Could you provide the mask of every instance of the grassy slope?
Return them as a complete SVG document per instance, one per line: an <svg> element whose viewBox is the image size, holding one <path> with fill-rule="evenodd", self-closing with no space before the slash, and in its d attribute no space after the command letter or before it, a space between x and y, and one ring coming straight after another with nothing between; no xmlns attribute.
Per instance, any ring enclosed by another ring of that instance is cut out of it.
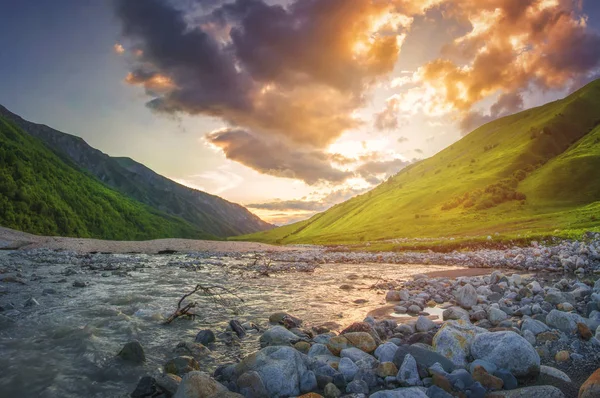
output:
<svg viewBox="0 0 600 398"><path fill-rule="evenodd" d="M162 213L113 191L94 178L58 156L37 139L24 132L12 123L0 116L0 225L36 234L87 237L120 240L136 240L169 237L196 238L215 238L210 235L201 232L182 220Z"/></svg>
<svg viewBox="0 0 600 398"><path fill-rule="evenodd" d="M494 121L481 127L436 155L411 166L368 193L356 197L308 220L271 231L242 237L242 239L279 243L350 243L406 237L430 237L487 235L495 232L509 236L551 233L559 228L564 233L600 226L600 208L600 136L600 81L596 81L565 99ZM528 198L524 202L512 200L489 209L481 210L460 206L450 210L441 210L442 206L458 196L481 189L502 179L511 177L517 170L528 170L527 177L515 188Z"/></svg>

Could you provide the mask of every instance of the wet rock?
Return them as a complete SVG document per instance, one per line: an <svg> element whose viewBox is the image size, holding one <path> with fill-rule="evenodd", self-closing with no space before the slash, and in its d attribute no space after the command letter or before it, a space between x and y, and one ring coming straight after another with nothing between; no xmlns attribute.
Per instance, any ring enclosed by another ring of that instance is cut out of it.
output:
<svg viewBox="0 0 600 398"><path fill-rule="evenodd" d="M546 322L549 327L555 328L566 333L575 333L577 330L577 323L585 323L585 321L582 317L577 314L563 312L558 310L551 310L548 314L546 318Z"/></svg>
<svg viewBox="0 0 600 398"><path fill-rule="evenodd" d="M564 394L558 388L551 386L533 386L507 391L498 391L488 394L486 398L553 398L565 398Z"/></svg>
<svg viewBox="0 0 600 398"><path fill-rule="evenodd" d="M208 348L203 345L199 343L185 342L180 342L174 350L176 354L183 356L190 356L198 360L205 357L210 356L211 352Z"/></svg>
<svg viewBox="0 0 600 398"><path fill-rule="evenodd" d="M82 280L77 280L72 283L73 287L82 288L87 287L89 284L89 282L81 281Z"/></svg>
<svg viewBox="0 0 600 398"><path fill-rule="evenodd" d="M182 379L179 376L171 374L163 374L156 377L156 385L170 396L174 395L176 392Z"/></svg>
<svg viewBox="0 0 600 398"><path fill-rule="evenodd" d="M420 379L416 361L412 355L407 354L398 372L397 377L398 381L404 386L421 386L422 384Z"/></svg>
<svg viewBox="0 0 600 398"><path fill-rule="evenodd" d="M246 330L238 320L231 320L229 323L229 327L236 333L239 338L243 338L246 334Z"/></svg>
<svg viewBox="0 0 600 398"><path fill-rule="evenodd" d="M156 381L153 377L147 376L143 376L137 384L136 388L130 395L131 398L149 398L155 396L157 393L157 388Z"/></svg>
<svg viewBox="0 0 600 398"><path fill-rule="evenodd" d="M435 351L449 359L455 365L461 367L465 367L468 363L467 359L471 352L471 343L476 335L487 332L487 330L475 326L466 320L459 320L457 321L448 321L439 329L433 339L433 346Z"/></svg>
<svg viewBox="0 0 600 398"><path fill-rule="evenodd" d="M470 347L472 356L476 359L482 359L494 364L498 367L506 369L518 377L536 375L539 373L540 365L540 357L533 347L522 337L516 333L507 331L491 333L493 332L477 334L474 338Z"/></svg>
<svg viewBox="0 0 600 398"><path fill-rule="evenodd" d="M289 326L288 328L295 327L300 327L304 321L294 316L284 312L278 312L273 314L269 318L269 322L273 324L277 324Z"/></svg>
<svg viewBox="0 0 600 398"><path fill-rule="evenodd" d="M296 343L300 338L296 335L287 329L281 326L274 326L266 331L259 339L261 347L274 346L288 346Z"/></svg>
<svg viewBox="0 0 600 398"><path fill-rule="evenodd" d="M455 294L456 301L460 306L464 308L469 309L477 304L477 293L474 287L470 284L467 284L457 290Z"/></svg>
<svg viewBox="0 0 600 398"><path fill-rule="evenodd" d="M117 355L122 359L129 362L136 363L142 363L146 361L145 353L141 344L137 341L133 341L125 344Z"/></svg>
<svg viewBox="0 0 600 398"><path fill-rule="evenodd" d="M598 369L586 380L579 390L579 394L578 398L591 398L600 397L600 369Z"/></svg>
<svg viewBox="0 0 600 398"><path fill-rule="evenodd" d="M229 390L224 386L213 379L206 373L198 371L191 371L184 376L173 398L207 398L219 395L216 394L224 394L229 393Z"/></svg>
<svg viewBox="0 0 600 398"><path fill-rule="evenodd" d="M199 363L192 357L186 356L179 356L168 361L164 366L165 372L181 376L185 375L187 373L200 369Z"/></svg>

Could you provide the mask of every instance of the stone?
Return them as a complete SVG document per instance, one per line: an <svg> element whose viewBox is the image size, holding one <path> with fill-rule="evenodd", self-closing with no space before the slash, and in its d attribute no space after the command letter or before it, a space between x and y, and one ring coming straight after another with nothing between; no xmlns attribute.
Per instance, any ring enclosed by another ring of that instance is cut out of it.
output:
<svg viewBox="0 0 600 398"><path fill-rule="evenodd" d="M560 363L561 362L566 362L570 360L570 355L569 351L563 350L559 351L555 354L555 361Z"/></svg>
<svg viewBox="0 0 600 398"><path fill-rule="evenodd" d="M381 362L389 362L393 361L394 356L399 347L395 343L387 342L379 346L378 346L373 355Z"/></svg>
<svg viewBox="0 0 600 398"><path fill-rule="evenodd" d="M565 398L565 395L561 391L561 390L553 386L532 386L506 391L496 391L488 394L485 398Z"/></svg>
<svg viewBox="0 0 600 398"><path fill-rule="evenodd" d="M471 342L476 335L487 332L487 330L473 325L467 320L459 320L457 321L448 321L438 330L433 339L433 346L435 351L447 358L455 365L459 367L465 367L468 363L467 359L471 352Z"/></svg>
<svg viewBox="0 0 600 398"><path fill-rule="evenodd" d="M443 368L445 372L452 372L455 367L451 361L439 353L430 349L426 349L415 344L414 345L408 346L404 345L399 347L394 357L393 362L399 368L402 364L406 355L409 354L413 356L417 362L418 365L425 368L429 368L436 364L436 363Z"/></svg>
<svg viewBox="0 0 600 398"><path fill-rule="evenodd" d="M246 334L246 330L245 329L242 325L240 321L236 320L231 320L229 323L229 327L236 333L239 338L243 338Z"/></svg>
<svg viewBox="0 0 600 398"><path fill-rule="evenodd" d="M497 325L503 321L507 320L508 319L508 315L503 311L499 309L492 307L491 307L488 313L488 318L490 322L494 325Z"/></svg>
<svg viewBox="0 0 600 398"><path fill-rule="evenodd" d="M420 379L416 361L412 355L407 354L398 372L397 377L398 381L404 386L419 386L423 384Z"/></svg>
<svg viewBox="0 0 600 398"><path fill-rule="evenodd" d="M398 373L398 369L396 365L392 362L381 362L378 366L376 372L377 376L383 378L390 376L396 376Z"/></svg>
<svg viewBox="0 0 600 398"><path fill-rule="evenodd" d="M300 384L302 375L308 371L308 357L300 353L292 347L282 346L269 346L246 357L233 367L233 381L247 371L256 371L260 376L269 395L270 396L296 396L300 394ZM331 369L336 374L335 370Z"/></svg>
<svg viewBox="0 0 600 398"><path fill-rule="evenodd" d="M139 364L146 361L146 357L142 345L137 341L133 341L125 344L117 355L122 359L126 361Z"/></svg>
<svg viewBox="0 0 600 398"><path fill-rule="evenodd" d="M426 396L430 398L453 398L453 396L441 388L435 385L433 385L428 388L426 392Z"/></svg>
<svg viewBox="0 0 600 398"><path fill-rule="evenodd" d="M207 330L202 330L198 332L195 338L195 342L207 346L212 343L216 342L216 338L214 332L210 330L206 329Z"/></svg>
<svg viewBox="0 0 600 398"><path fill-rule="evenodd" d="M354 394L368 394L369 392L369 387L365 381L361 380L354 380L348 384L346 388L346 392L349 393Z"/></svg>
<svg viewBox="0 0 600 398"><path fill-rule="evenodd" d="M521 325L521 331L525 331L528 330L532 332L534 336L536 336L541 333L549 331L550 329L547 325L540 321L531 318L527 318L525 319L524 319Z"/></svg>
<svg viewBox="0 0 600 398"><path fill-rule="evenodd" d="M476 366L482 366L488 373L492 374L497 370L497 366L492 363L482 360L478 359L474 361L469 365L469 370L472 375L474 371Z"/></svg>
<svg viewBox="0 0 600 398"><path fill-rule="evenodd" d="M416 314L420 313L422 309L421 308L420 306L413 304L408 307L408 313L411 314Z"/></svg>
<svg viewBox="0 0 600 398"><path fill-rule="evenodd" d="M493 373L494 376L499 378L503 380L503 388L506 390L512 390L517 388L518 386L518 382L515 376L507 370L503 369L499 369Z"/></svg>
<svg viewBox="0 0 600 398"><path fill-rule="evenodd" d="M585 323L585 321L580 315L572 313L568 313L553 309L547 314L546 321L547 325L551 327L559 330L566 333L573 333L577 332L577 323Z"/></svg>
<svg viewBox="0 0 600 398"><path fill-rule="evenodd" d="M386 390L377 392L369 396L369 398L426 398L428 397L425 392L427 390L422 387L413 387L409 388L400 388L393 390Z"/></svg>
<svg viewBox="0 0 600 398"><path fill-rule="evenodd" d="M457 302L460 306L464 308L469 309L477 304L477 300L478 298L477 293L474 287L470 284L466 284L460 288L456 291L455 296Z"/></svg>
<svg viewBox="0 0 600 398"><path fill-rule="evenodd" d="M229 392L227 388L213 379L206 373L198 371L191 371L183 377L173 398L207 398L215 396L218 394L224 394Z"/></svg>
<svg viewBox="0 0 600 398"><path fill-rule="evenodd" d="M517 377L538 375L540 367L540 358L534 347L522 337L515 332L507 331L500 331L477 334L474 338L471 345L471 354L476 359L483 359L499 367L507 370Z"/></svg>
<svg viewBox="0 0 600 398"><path fill-rule="evenodd" d="M460 390L464 390L472 386L474 382L473 378L469 372L464 369L457 369L450 374L446 376L454 388Z"/></svg>
<svg viewBox="0 0 600 398"><path fill-rule="evenodd" d="M236 383L238 390L244 397L249 398L261 398L268 397L268 393L260 376L257 371L247 371L238 378Z"/></svg>
<svg viewBox="0 0 600 398"><path fill-rule="evenodd" d="M324 397L327 398L339 398L342 394L338 387L337 387L332 383L330 383L325 386L324 391Z"/></svg>
<svg viewBox="0 0 600 398"><path fill-rule="evenodd" d="M386 301L407 301L410 299L410 295L408 291L406 290L402 290L398 291L394 290L391 290L387 292L386 297Z"/></svg>
<svg viewBox="0 0 600 398"><path fill-rule="evenodd" d="M323 398L323 396L319 394L311 392L311 393L304 394L298 397L299 398Z"/></svg>
<svg viewBox="0 0 600 398"><path fill-rule="evenodd" d="M343 337L347 339L349 345L357 348L367 353L373 353L377 347L377 345L373 337L369 333L363 332L353 332L344 334Z"/></svg>
<svg viewBox="0 0 600 398"><path fill-rule="evenodd" d="M567 312L573 311L574 310L574 306L572 304L565 302L566 303L561 303L557 305L557 308L562 311Z"/></svg>
<svg viewBox="0 0 600 398"><path fill-rule="evenodd" d="M579 335L583 340L588 341L593 337L593 335L589 327L584 323L578 322L577 325L577 330Z"/></svg>
<svg viewBox="0 0 600 398"><path fill-rule="evenodd" d="M155 377L156 385L161 389L166 392L171 396L175 394L182 380L179 376L171 374L162 374Z"/></svg>
<svg viewBox="0 0 600 398"><path fill-rule="evenodd" d="M294 348L298 350L300 352L307 355L311 347L310 343L303 341L301 341L294 344Z"/></svg>
<svg viewBox="0 0 600 398"><path fill-rule="evenodd" d="M559 332L555 331L550 331L546 332L543 332L537 335L536 338L538 342L543 342L543 343L547 342L556 341L559 339Z"/></svg>
<svg viewBox="0 0 600 398"><path fill-rule="evenodd" d="M419 316L416 323L415 327L417 331L422 332L427 332L431 330L436 328L436 324L431 320L428 318L424 316Z"/></svg>
<svg viewBox="0 0 600 398"><path fill-rule="evenodd" d="M295 326L296 327L301 326L302 322L302 320L287 313L283 312L276 312L278 313L271 314L269 318L269 322L273 324L279 324L283 325L286 320L291 321Z"/></svg>
<svg viewBox="0 0 600 398"><path fill-rule="evenodd" d="M260 338L259 341L262 348L270 346L289 346L296 343L300 338L296 335L287 329L281 326L274 326L266 331Z"/></svg>
<svg viewBox="0 0 600 398"><path fill-rule="evenodd" d="M460 307L454 306L443 311L442 316L444 321L451 320L459 320L463 319L468 321L470 318L469 312Z"/></svg>
<svg viewBox="0 0 600 398"><path fill-rule="evenodd" d="M359 369L359 367L349 358L343 358L339 361L338 370L343 375L345 380L349 382L354 379L355 376Z"/></svg>
<svg viewBox="0 0 600 398"><path fill-rule="evenodd" d="M535 346L537 340L536 339L535 335L529 330L525 330L522 334L523 338L524 338L533 346Z"/></svg>
<svg viewBox="0 0 600 398"><path fill-rule="evenodd" d="M473 375L473 379L478 382L484 387L489 390L498 390L502 389L504 383L503 380L490 374L486 371L484 367L478 365L474 367Z"/></svg>
<svg viewBox="0 0 600 398"><path fill-rule="evenodd" d="M146 398L153 397L157 393L157 389L156 382L155 378L148 376L143 376L137 384L136 388L130 395L131 398Z"/></svg>
<svg viewBox="0 0 600 398"><path fill-rule="evenodd" d="M187 356L179 356L168 361L164 366L165 372L181 376L185 375L187 373L200 369L199 364L193 357Z"/></svg>
<svg viewBox="0 0 600 398"><path fill-rule="evenodd" d="M23 305L25 307L29 307L38 306L40 305L38 301L35 298L31 297L28 300L27 299Z"/></svg>
<svg viewBox="0 0 600 398"><path fill-rule="evenodd" d="M571 383L572 381L568 375L562 371L558 369L551 367L543 365L540 368L540 375L544 375L548 376L564 381L568 383Z"/></svg>
<svg viewBox="0 0 600 398"><path fill-rule="evenodd" d="M371 364L376 362L376 358L359 349L355 347L344 348L340 353L340 358L347 358L351 359L355 363L360 360L367 359Z"/></svg>
<svg viewBox="0 0 600 398"><path fill-rule="evenodd" d="M300 379L300 391L303 393L312 391L317 389L318 388L316 376L314 372L312 371L308 371L303 374L302 375Z"/></svg>
<svg viewBox="0 0 600 398"><path fill-rule="evenodd" d="M600 397L600 369L598 369L584 382L580 389L578 398L589 398Z"/></svg>
<svg viewBox="0 0 600 398"><path fill-rule="evenodd" d="M72 286L74 287L83 288L88 286L88 283L80 280L77 280L73 282Z"/></svg>

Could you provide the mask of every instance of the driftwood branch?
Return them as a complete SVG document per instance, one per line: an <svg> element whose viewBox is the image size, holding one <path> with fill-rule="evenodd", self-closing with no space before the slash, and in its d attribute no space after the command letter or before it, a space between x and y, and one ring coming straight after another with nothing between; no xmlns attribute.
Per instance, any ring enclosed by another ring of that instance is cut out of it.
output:
<svg viewBox="0 0 600 398"><path fill-rule="evenodd" d="M234 290L229 289L222 286L215 285L211 286L205 286L198 284L191 292L184 294L178 302L177 308L173 314L171 314L164 324L169 324L179 317L195 318L196 314L190 311L198 305L197 301L190 302L182 307L184 300L195 294L198 294L204 297L208 297L213 303L232 310L237 313L239 312L238 302L244 302L244 300L236 294ZM227 297L228 295L232 297Z"/></svg>

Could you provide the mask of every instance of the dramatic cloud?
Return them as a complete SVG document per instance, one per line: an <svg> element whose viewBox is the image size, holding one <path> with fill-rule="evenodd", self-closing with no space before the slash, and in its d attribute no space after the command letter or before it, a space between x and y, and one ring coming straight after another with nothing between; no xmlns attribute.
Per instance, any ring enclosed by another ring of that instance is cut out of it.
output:
<svg viewBox="0 0 600 398"><path fill-rule="evenodd" d="M259 172L279 177L294 178L302 180L309 184L314 184L320 181L324 181L340 183L354 174L331 167L330 157L322 152L307 148L303 150L297 146L293 148L281 141L269 141L245 130L237 129L222 129L207 135L206 140L211 144L221 149L227 158L243 164Z"/></svg>
<svg viewBox="0 0 600 398"><path fill-rule="evenodd" d="M464 114L459 124L460 129L463 135L468 133L484 124L503 116L512 114L523 109L523 98L520 92L510 93L502 94L495 103L491 106L489 114L484 114L479 111L469 111Z"/></svg>
<svg viewBox="0 0 600 398"><path fill-rule="evenodd" d="M299 200L274 201L272 202L249 204L245 206L252 209L280 211L302 211L319 212L324 211L336 204L341 203L355 196L363 193L369 189L360 189L346 188L334 191L318 200L312 200L304 198Z"/></svg>

